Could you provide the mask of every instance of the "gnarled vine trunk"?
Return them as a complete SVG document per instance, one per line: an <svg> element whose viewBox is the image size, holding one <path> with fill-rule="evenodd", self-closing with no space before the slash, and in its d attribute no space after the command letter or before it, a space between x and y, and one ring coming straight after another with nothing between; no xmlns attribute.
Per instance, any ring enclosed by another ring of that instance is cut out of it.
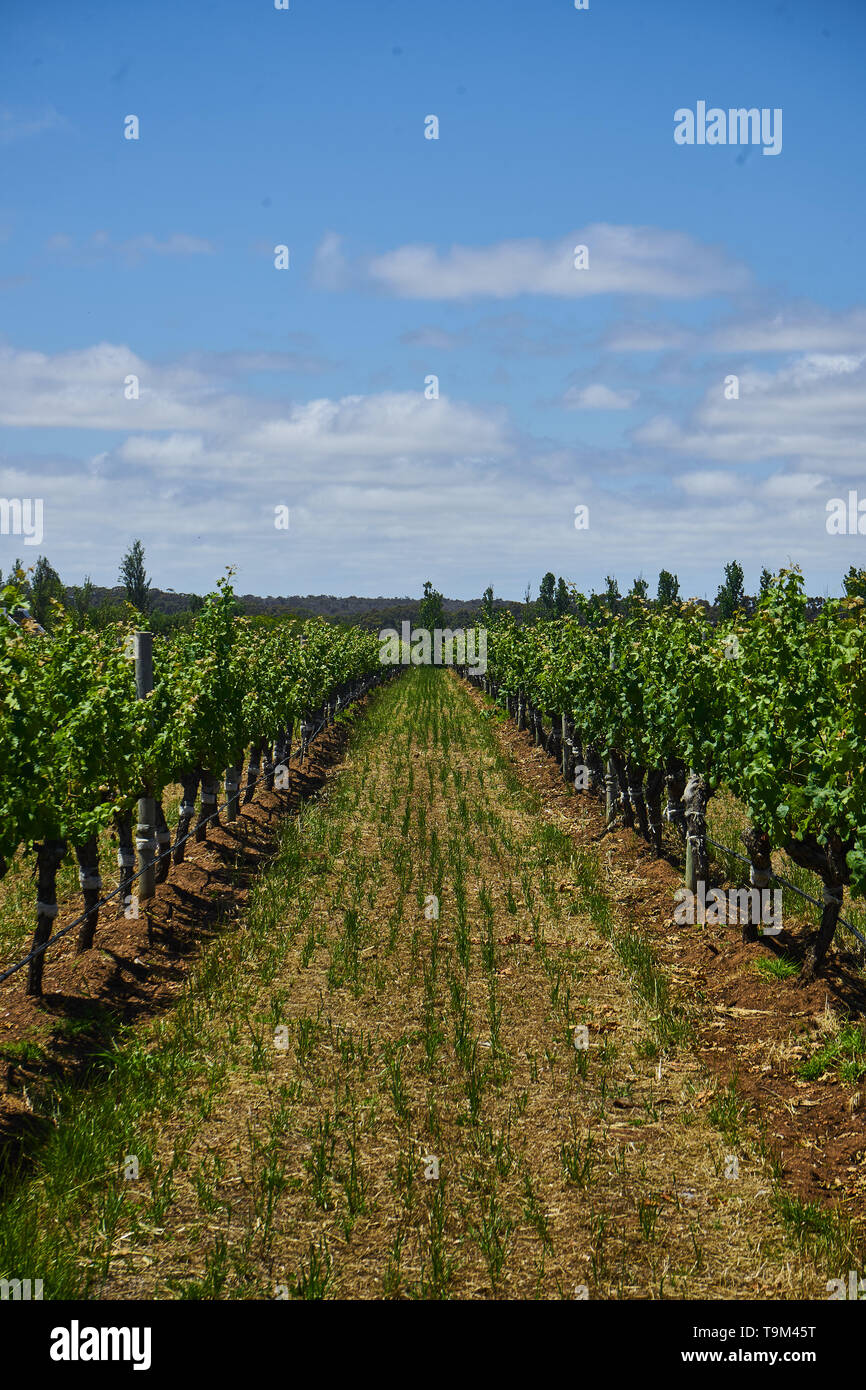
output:
<svg viewBox="0 0 866 1390"><path fill-rule="evenodd" d="M102 882L99 870L99 858L98 839L94 834L83 844L76 847L76 855L79 867L79 881L83 897L85 914L78 933L76 948L78 953L92 948L98 921L98 905L100 898Z"/></svg>
<svg viewBox="0 0 866 1390"><path fill-rule="evenodd" d="M171 835L164 813L161 800L155 800L155 807L156 851L155 880L157 884L165 882L168 876L171 860Z"/></svg>
<svg viewBox="0 0 866 1390"><path fill-rule="evenodd" d="M834 935L843 904L844 888L851 879L846 861L846 853L853 845L843 844L839 837L830 835L824 845L814 837L786 841L784 848L795 863L816 873L821 877L823 888L823 907L820 927L809 940L797 984L801 986L813 982L823 962Z"/></svg>
<svg viewBox="0 0 866 1390"><path fill-rule="evenodd" d="M32 943L31 950L44 945L50 938L52 925L57 915L56 877L66 849L66 841L51 839L39 844L37 852L37 923ZM41 997L45 952L41 951L29 963L28 972L27 995Z"/></svg>
<svg viewBox="0 0 866 1390"><path fill-rule="evenodd" d="M135 874L135 857L131 813L120 813L115 819L118 842L117 860L120 871L119 880L120 893L119 897L118 916L123 915L131 904L132 890Z"/></svg>
<svg viewBox="0 0 866 1390"><path fill-rule="evenodd" d="M771 876L771 846L768 834L754 825L750 825L741 835L741 839L747 851L750 861L750 887L758 890L763 902L763 892L769 891ZM761 917L760 909L757 914L757 920L750 900L748 921L742 924L742 941L747 942L755 942L758 938L758 928Z"/></svg>
<svg viewBox="0 0 866 1390"><path fill-rule="evenodd" d="M226 801L226 820L228 824L234 822L238 819L240 800L240 781L242 770L242 765L239 761L227 766L224 775L224 789Z"/></svg>
<svg viewBox="0 0 866 1390"><path fill-rule="evenodd" d="M573 739L573 723L564 713L561 717L561 770L564 781L568 783L572 783L574 776L574 765L575 761Z"/></svg>
<svg viewBox="0 0 866 1390"><path fill-rule="evenodd" d="M665 771L665 780L667 795L667 803L664 814L665 820L674 825L681 837L685 840L687 833L683 796L687 779L685 764L680 759L672 758L667 760Z"/></svg>
<svg viewBox="0 0 866 1390"><path fill-rule="evenodd" d="M261 770L261 760L264 747L264 742L257 742L251 746L247 771L246 786L242 805L246 805L252 800Z"/></svg>
<svg viewBox="0 0 866 1390"><path fill-rule="evenodd" d="M181 777L182 794L173 852L173 862L178 865L184 862L187 838L195 811L195 803L201 774L199 768Z"/></svg>
<svg viewBox="0 0 866 1390"><path fill-rule="evenodd" d="M662 853L663 816L661 805L662 790L664 785L665 775L662 768L652 768L646 776L646 801L650 835L656 857L661 857Z"/></svg>
<svg viewBox="0 0 866 1390"><path fill-rule="evenodd" d="M646 840L650 839L649 825L643 787L644 769L640 764L633 760L628 760L626 764L626 773L629 799L635 815L640 832Z"/></svg>
<svg viewBox="0 0 866 1390"><path fill-rule="evenodd" d="M561 720L552 715L550 732L547 737L545 748L547 755L559 761L561 748Z"/></svg>
<svg viewBox="0 0 866 1390"><path fill-rule="evenodd" d="M709 862L706 838L706 808L710 793L709 785L702 775L693 771L686 784L683 795L687 829L686 848L686 887L695 894L699 880L707 883L709 875Z"/></svg>
<svg viewBox="0 0 866 1390"><path fill-rule="evenodd" d="M200 813L195 828L195 842L202 842L206 840L208 825L216 818L217 798L217 780L213 773L202 769L201 780Z"/></svg>
<svg viewBox="0 0 866 1390"><path fill-rule="evenodd" d="M610 761L613 767L618 790L620 811L623 827L633 829L635 824L633 808L629 796L629 789L625 758L619 750L613 749L610 755Z"/></svg>

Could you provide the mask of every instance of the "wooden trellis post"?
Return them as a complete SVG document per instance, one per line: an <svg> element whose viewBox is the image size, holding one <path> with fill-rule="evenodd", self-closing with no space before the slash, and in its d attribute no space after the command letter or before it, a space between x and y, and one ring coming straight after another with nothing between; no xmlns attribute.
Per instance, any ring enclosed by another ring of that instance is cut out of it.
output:
<svg viewBox="0 0 866 1390"><path fill-rule="evenodd" d="M136 848L138 852L140 873L137 896L141 902L153 898L155 891L155 876L156 817L154 797L145 795L137 801ZM153 691L153 633L143 631L134 633L133 646L135 666L136 697L140 701Z"/></svg>

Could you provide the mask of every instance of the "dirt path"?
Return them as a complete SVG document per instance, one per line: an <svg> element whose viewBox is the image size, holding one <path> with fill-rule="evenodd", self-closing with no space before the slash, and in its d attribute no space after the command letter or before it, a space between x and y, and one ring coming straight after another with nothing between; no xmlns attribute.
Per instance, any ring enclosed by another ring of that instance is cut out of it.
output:
<svg viewBox="0 0 866 1390"><path fill-rule="evenodd" d="M285 835L281 854L250 894L246 930L212 947L176 1015L156 1027L154 1043L123 1062L101 1101L115 1173L90 1194L75 1250L52 1246L68 1291L87 1274L91 1296L113 1298L411 1297L824 1298L825 1279L789 1242L774 1205L772 1176L732 1121L725 1136L709 1115L718 1098L690 1047L689 1019L673 1004L646 944L612 918L597 859L576 847L542 799L518 777L491 719L453 675L423 668L377 694L354 736L348 759ZM116 1177L117 1149L136 1178ZM30 1194L22 1194L19 1225L25 1226Z"/></svg>

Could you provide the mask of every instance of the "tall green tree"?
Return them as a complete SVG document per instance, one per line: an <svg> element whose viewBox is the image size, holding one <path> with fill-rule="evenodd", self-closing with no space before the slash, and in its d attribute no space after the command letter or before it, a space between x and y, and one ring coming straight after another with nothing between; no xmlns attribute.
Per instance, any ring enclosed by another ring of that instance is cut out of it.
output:
<svg viewBox="0 0 866 1390"><path fill-rule="evenodd" d="M93 582L88 574L84 579L83 586L73 586L72 591L71 607L81 628L89 624L93 607Z"/></svg>
<svg viewBox="0 0 866 1390"><path fill-rule="evenodd" d="M679 586L678 577L665 569L661 569L658 577L657 594L657 603L661 606L668 606L676 602L679 597Z"/></svg>
<svg viewBox="0 0 866 1390"><path fill-rule="evenodd" d="M494 614L494 591L492 586L488 586L485 590L482 597L482 605L483 619L488 625L493 622Z"/></svg>
<svg viewBox="0 0 866 1390"><path fill-rule="evenodd" d="M146 614L150 606L150 582L145 570L144 550L141 540L135 539L123 558L120 570L119 581L124 587L127 599L141 614Z"/></svg>
<svg viewBox="0 0 866 1390"><path fill-rule="evenodd" d="M615 577L608 575L605 579L605 590L603 596L604 603L610 613L616 613L620 610L621 598L618 583Z"/></svg>
<svg viewBox="0 0 866 1390"><path fill-rule="evenodd" d="M648 581L640 575L634 579L631 588L625 598L623 606L625 613L631 614L638 610L642 603L646 603L648 596Z"/></svg>
<svg viewBox="0 0 866 1390"><path fill-rule="evenodd" d="M723 584L719 587L716 598L720 620L726 621L734 617L737 612L742 610L744 606L744 572L738 561L732 561L725 565Z"/></svg>
<svg viewBox="0 0 866 1390"><path fill-rule="evenodd" d="M866 569L857 569L852 564L843 580L845 593L848 598L862 597L866 600Z"/></svg>
<svg viewBox="0 0 866 1390"><path fill-rule="evenodd" d="M543 577L539 587L538 610L539 616L544 619L554 618L556 611L556 576L551 572L547 572Z"/></svg>
<svg viewBox="0 0 866 1390"><path fill-rule="evenodd" d="M48 630L51 626L53 612L51 600L64 601L64 588L59 576L46 557L40 555L36 562L30 582L30 610L35 621Z"/></svg>
<svg viewBox="0 0 866 1390"><path fill-rule="evenodd" d="M759 580L759 591L760 595L764 595L769 589L773 579L772 573L766 567L762 568Z"/></svg>
<svg viewBox="0 0 866 1390"><path fill-rule="evenodd" d="M419 605L418 626L431 632L437 629L444 629L445 623L443 605L443 594L434 589L431 581L427 580L424 584L423 596Z"/></svg>
<svg viewBox="0 0 866 1390"><path fill-rule="evenodd" d="M557 617L562 617L570 611L572 606L571 597L564 579L560 575L557 585L555 601L555 608Z"/></svg>

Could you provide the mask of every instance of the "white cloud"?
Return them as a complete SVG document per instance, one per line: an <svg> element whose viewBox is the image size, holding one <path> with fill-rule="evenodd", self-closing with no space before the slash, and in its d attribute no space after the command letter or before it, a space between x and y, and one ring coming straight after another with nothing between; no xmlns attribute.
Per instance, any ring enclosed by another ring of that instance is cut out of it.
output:
<svg viewBox="0 0 866 1390"><path fill-rule="evenodd" d="M738 477L730 472L714 471L683 472L678 478L678 484L691 496L702 498L729 498L737 495L741 489L741 483Z"/></svg>
<svg viewBox="0 0 866 1390"><path fill-rule="evenodd" d="M573 386L567 389L562 398L562 403L567 409L584 410L628 410L635 403L639 396L639 391L627 389L616 390L597 382L584 387Z"/></svg>
<svg viewBox="0 0 866 1390"><path fill-rule="evenodd" d="M811 304L796 310L789 310L771 315L710 324L701 329L689 328L667 320L641 321L626 321L614 324L603 336L601 344L605 350L615 352L652 352L690 349L694 354L751 353L799 354L856 352L866 350L866 310L861 309L832 313Z"/></svg>
<svg viewBox="0 0 866 1390"><path fill-rule="evenodd" d="M459 334L451 333L431 325L425 325L416 330L411 330L401 334L400 342L407 346L430 348L437 350L449 351L459 346L463 340Z"/></svg>
<svg viewBox="0 0 866 1390"><path fill-rule="evenodd" d="M808 354L771 373L745 369L739 373L739 399L726 399L723 374L707 391L702 402L684 425L669 416L656 416L635 431L632 440L641 445L741 464L775 458L791 458L802 462L834 460L844 468L861 466L866 460L866 356Z"/></svg>
<svg viewBox="0 0 866 1390"><path fill-rule="evenodd" d="M499 593L516 598L548 568L588 588L601 586L605 573L617 573L622 587L641 571L653 582L662 566L679 574L684 593L714 593L726 560L739 557L747 566L747 581L754 586L761 564L775 569L793 557L807 565L819 593L826 573L835 584L856 556L844 539L827 536L825 501L839 489L818 479L775 475L768 480L713 471L612 491L604 486L616 456L571 454L570 476L562 476L565 459L520 452L502 461L441 457L433 468L424 458L331 457L311 466L294 457L268 467L206 441L201 449L177 440L150 454L139 440L103 468L88 471L68 460L29 458L0 471L0 493L45 498L44 551L70 583L89 571L97 582L114 583L120 556L134 534L144 539L150 571L161 587L209 589L228 564L238 565L238 592L415 593L429 576L450 594L478 595L490 581ZM118 504L118 482L140 463L149 483L136 499L133 513ZM590 505L590 530L576 533L572 518L578 501ZM290 530L278 533L273 525L275 505L290 506Z"/></svg>
<svg viewBox="0 0 866 1390"><path fill-rule="evenodd" d="M790 363L782 373L744 375L740 402L705 401L690 421L654 421L647 434L669 445L659 466L648 450L572 448L520 436L504 413L450 399L426 401L421 390L283 403L223 391L203 366L149 364L123 345L103 344L59 355L0 353L0 420L7 424L72 426L121 432L121 438L83 459L65 455L7 454L0 465L1 495L45 498L45 552L70 582L90 571L97 582L112 583L132 535L143 536L150 570L162 587L209 588L228 563L239 565L238 588L255 592L415 592L428 576L451 593L477 594L491 581L500 593L517 596L547 568L590 588L614 571L626 585L639 570L652 579L662 566L679 573L685 592L713 592L725 561L734 557L773 569L795 557L832 585L856 557L847 540L826 534L826 499L841 492L849 458L819 454L777 461L770 475L744 465L756 438L773 444L773 422L793 431L783 411L807 397L802 430L815 409L823 439L841 413L843 437L863 438L853 403L865 368L855 355L812 355ZM122 378L134 370L148 386L139 403L123 401ZM146 479L131 511L117 502L133 472ZM272 524L277 504L290 507L290 530L278 533ZM590 505L590 530L574 531L574 506ZM700 466L697 459L717 456L725 467ZM696 439L706 447L686 453Z"/></svg>
<svg viewBox="0 0 866 1390"><path fill-rule="evenodd" d="M821 502L825 498L829 480L826 475L806 472L800 473L785 473L779 472L766 479L761 486L761 491L768 499L784 501L798 501L812 497L821 489Z"/></svg>
<svg viewBox="0 0 866 1390"><path fill-rule="evenodd" d="M478 408L444 397L428 401L422 390L317 399L290 405L222 391L202 370L188 366L149 364L124 346L103 343L91 348L52 356L0 348L0 424L16 427L62 427L133 431L137 442L128 448L145 449L142 430L202 431L227 443L228 451L271 460L278 455L291 459L372 458L463 453L476 457L502 453L508 448L508 430L502 410ZM168 456L178 447L176 436L149 449L152 462ZM140 395L138 400L124 397L127 377L138 377Z"/></svg>
<svg viewBox="0 0 866 1390"><path fill-rule="evenodd" d="M327 232L316 250L313 262L313 280L321 289L338 290L345 288L349 279L349 269L341 248L343 239L335 232Z"/></svg>
<svg viewBox="0 0 866 1390"><path fill-rule="evenodd" d="M115 247L121 255L140 255L149 252L160 255L212 255L215 249L212 243L204 238L176 233L162 241L150 234L143 234L120 243ZM109 244L107 236L104 244Z"/></svg>
<svg viewBox="0 0 866 1390"><path fill-rule="evenodd" d="M68 127L68 120L50 105L37 114L13 110L8 108L0 109L0 144L5 145L49 131L64 129Z"/></svg>
<svg viewBox="0 0 866 1390"><path fill-rule="evenodd" d="M655 352L682 349L694 342L696 336L692 330L667 322L660 321L651 323L641 322L615 324L605 334L602 340L602 347L606 350L616 352Z"/></svg>
<svg viewBox="0 0 866 1390"><path fill-rule="evenodd" d="M150 233L143 233L119 242L113 240L107 231L100 229L78 244L66 233L56 233L47 239L44 248L54 254L60 254L84 263L106 259L122 260L129 264L138 264L147 255L170 256L197 256L214 254L216 247L207 239L182 233L173 233L162 240Z"/></svg>
<svg viewBox="0 0 866 1390"><path fill-rule="evenodd" d="M368 283L396 297L438 300L457 300L481 297L504 299L526 294L573 298L611 293L687 299L744 289L751 282L748 270L717 247L708 246L683 233L654 228L592 224L557 241L513 240L480 247L454 245L444 254L431 245L406 245L347 267L337 235L329 232L316 253L315 269L319 283L342 289L347 282ZM574 249L584 244L589 250L589 268L575 270Z"/></svg>
<svg viewBox="0 0 866 1390"><path fill-rule="evenodd" d="M149 436L131 436L117 449L117 456L127 462L134 463L144 463L150 466L167 466L171 468L191 463L202 457L205 443L200 435L172 434L164 438L153 438Z"/></svg>
<svg viewBox="0 0 866 1390"><path fill-rule="evenodd" d="M715 327L712 338L715 351L800 353L811 352L842 352L866 349L866 310L856 309L835 314L815 308L804 311L779 313L770 317Z"/></svg>
<svg viewBox="0 0 866 1390"><path fill-rule="evenodd" d="M405 345L443 350L476 347L502 357L547 357L573 354L578 335L574 326L555 323L540 315L530 316L515 309L485 315L454 333L430 324L403 333L399 341Z"/></svg>
<svg viewBox="0 0 866 1390"><path fill-rule="evenodd" d="M0 424L16 427L72 427L115 430L146 429L217 429L235 419L244 411L241 399L217 392L203 373L179 366L161 367L146 362L124 345L101 343L89 348L52 355L0 347ZM140 396L138 400L125 398L125 380L130 375L138 377Z"/></svg>
<svg viewBox="0 0 866 1390"><path fill-rule="evenodd" d="M389 392L368 396L349 396L339 400L321 399L294 406L287 414L271 419L241 436L240 442L246 449L271 455L284 454L297 458L392 457L403 454L470 453L474 455L500 454L506 446L506 429L501 413L482 410L442 397L437 400L426 400L422 392Z"/></svg>

